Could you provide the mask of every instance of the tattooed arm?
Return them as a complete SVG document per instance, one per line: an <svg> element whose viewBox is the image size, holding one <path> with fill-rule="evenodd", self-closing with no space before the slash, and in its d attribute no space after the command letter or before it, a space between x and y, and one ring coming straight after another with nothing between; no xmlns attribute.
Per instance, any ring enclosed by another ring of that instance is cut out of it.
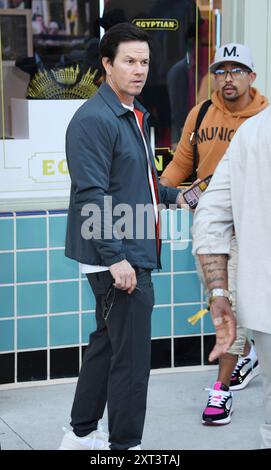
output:
<svg viewBox="0 0 271 470"><path fill-rule="evenodd" d="M199 258L203 272L206 284L208 291L214 288L219 288L228 289L228 275L227 270L228 256L220 254L207 254L205 255L199 255Z"/></svg>
<svg viewBox="0 0 271 470"><path fill-rule="evenodd" d="M228 151L217 167L210 184L205 193L201 196L198 207L195 213L193 228L193 253L198 256L202 267L208 291L217 288L228 289L228 278L227 267L233 228L233 216L232 209L230 177L229 172L229 155ZM236 322L231 307L230 303L227 297L219 296L212 299L210 309L211 315L216 331L216 344L209 357L210 362L226 352L233 342L236 334Z"/></svg>

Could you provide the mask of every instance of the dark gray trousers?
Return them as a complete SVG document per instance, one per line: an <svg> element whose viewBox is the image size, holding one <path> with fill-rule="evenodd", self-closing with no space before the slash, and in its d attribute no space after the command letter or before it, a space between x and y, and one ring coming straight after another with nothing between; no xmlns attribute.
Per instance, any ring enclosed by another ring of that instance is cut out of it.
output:
<svg viewBox="0 0 271 470"><path fill-rule="evenodd" d="M97 428L98 420L102 418L106 404L108 408L109 438L111 445L111 449L121 450L141 444L146 408L147 391L150 369L151 333L151 315L154 303L154 295L150 270L137 268L137 287L132 294L113 288L113 279L109 271L86 275L96 298L96 313L97 329L89 336L89 343L84 354L83 362L79 376L71 415L72 419L71 424L76 435L81 437L86 435ZM109 312L106 321L103 317Z"/></svg>

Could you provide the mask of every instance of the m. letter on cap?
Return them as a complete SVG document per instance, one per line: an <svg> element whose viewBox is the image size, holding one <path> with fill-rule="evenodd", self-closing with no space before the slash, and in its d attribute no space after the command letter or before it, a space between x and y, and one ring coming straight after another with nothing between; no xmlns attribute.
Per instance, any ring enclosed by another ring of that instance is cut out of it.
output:
<svg viewBox="0 0 271 470"><path fill-rule="evenodd" d="M236 50L236 46L234 46L231 50L230 52L229 49L228 50L227 45L224 49L224 57L229 56L229 58L232 54L234 57L238 56L236 57L240 56L235 52L237 52Z"/></svg>
<svg viewBox="0 0 271 470"><path fill-rule="evenodd" d="M213 73L217 67L222 65L223 63L228 62L239 63L237 64L242 65L248 68L252 71L254 71L254 66L250 50L248 47L242 44L233 43L229 43L222 46L216 50L214 61L210 66L210 71Z"/></svg>

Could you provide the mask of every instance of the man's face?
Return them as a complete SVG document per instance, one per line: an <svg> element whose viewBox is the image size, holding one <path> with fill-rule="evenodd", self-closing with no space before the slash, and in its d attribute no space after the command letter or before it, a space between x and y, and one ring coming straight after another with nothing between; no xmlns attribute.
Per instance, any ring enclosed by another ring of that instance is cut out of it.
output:
<svg viewBox="0 0 271 470"><path fill-rule="evenodd" d="M245 66L232 62L226 62L217 67L215 74L215 78L218 89L222 96L226 101L236 101L242 96L249 92L249 89L256 77L256 73L248 71ZM227 72L225 71L231 72L229 71L233 70L233 74L228 73L223 76L222 71ZM221 75L218 73L221 72Z"/></svg>
<svg viewBox="0 0 271 470"><path fill-rule="evenodd" d="M102 58L104 68L106 71L106 81L116 93L120 100L125 104L132 104L134 97L140 94L145 84L149 69L150 53L148 43L139 41L121 42L118 47L116 56L112 65L107 57Z"/></svg>

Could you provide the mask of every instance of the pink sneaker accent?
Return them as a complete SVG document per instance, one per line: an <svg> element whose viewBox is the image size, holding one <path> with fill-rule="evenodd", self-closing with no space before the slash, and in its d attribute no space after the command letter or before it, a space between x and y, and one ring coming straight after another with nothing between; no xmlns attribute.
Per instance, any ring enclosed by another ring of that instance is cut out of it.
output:
<svg viewBox="0 0 271 470"><path fill-rule="evenodd" d="M223 414L224 410L222 409L207 407L206 407L204 411L204 414L213 415Z"/></svg>
<svg viewBox="0 0 271 470"><path fill-rule="evenodd" d="M221 390L221 389L222 382L221 381L217 381L214 385L213 389L216 390Z"/></svg>

